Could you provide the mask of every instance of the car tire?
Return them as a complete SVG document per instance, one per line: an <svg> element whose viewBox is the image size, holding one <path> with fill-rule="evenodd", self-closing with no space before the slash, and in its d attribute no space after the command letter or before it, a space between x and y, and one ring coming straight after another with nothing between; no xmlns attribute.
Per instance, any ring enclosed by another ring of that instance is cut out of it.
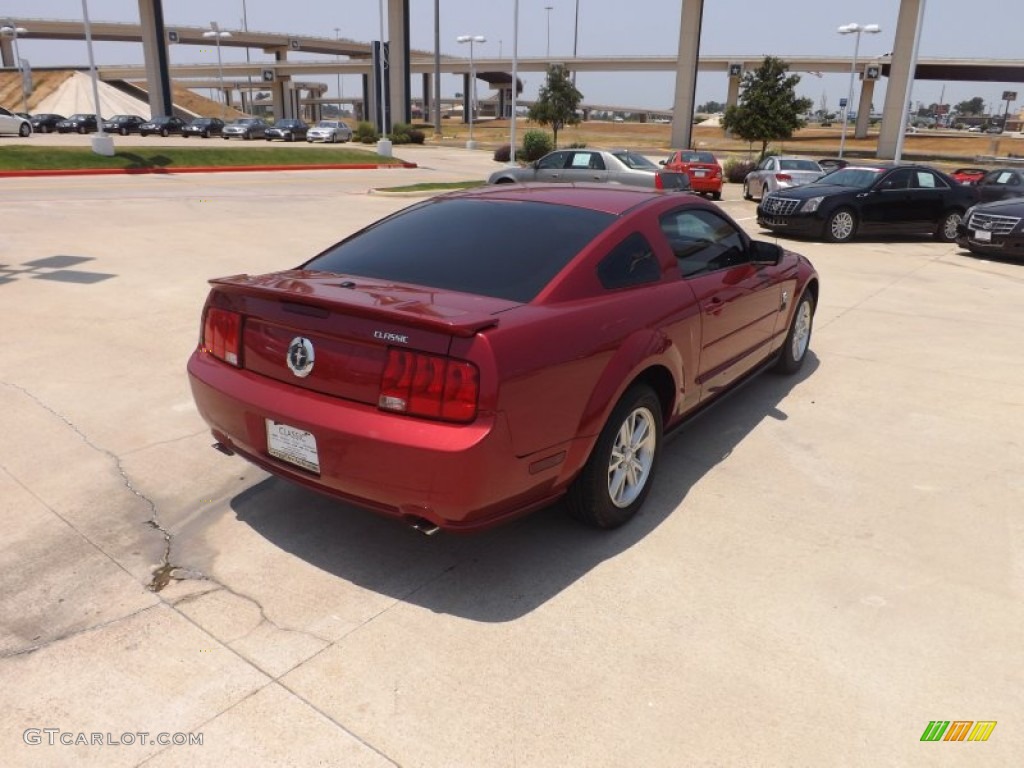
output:
<svg viewBox="0 0 1024 768"><path fill-rule="evenodd" d="M32 133L31 125L27 123L22 123L19 127L19 136L23 138L28 136Z"/></svg>
<svg viewBox="0 0 1024 768"><path fill-rule="evenodd" d="M76 131L80 134L85 134L86 130L84 126L80 126Z"/></svg>
<svg viewBox="0 0 1024 768"><path fill-rule="evenodd" d="M210 138L210 134L208 130L204 130L201 134L201 138L206 139Z"/></svg>
<svg viewBox="0 0 1024 768"><path fill-rule="evenodd" d="M643 503L652 486L662 441L662 413L661 404L655 392L645 385L636 385L625 393L613 410L584 468L570 487L566 499L569 513L580 521L601 529L617 528L632 519Z"/></svg>
<svg viewBox="0 0 1024 768"><path fill-rule="evenodd" d="M829 242L838 243L847 242L853 238L857 229L857 220L853 210L847 207L842 207L832 212L827 218L824 229L824 237Z"/></svg>
<svg viewBox="0 0 1024 768"><path fill-rule="evenodd" d="M744 200L752 200L753 198L752 194L751 194L748 181L744 180L743 185L743 196Z"/></svg>
<svg viewBox="0 0 1024 768"><path fill-rule="evenodd" d="M960 211L956 210L950 210L944 214L934 234L935 239L941 242L949 243L954 242L956 238L958 225L962 222L962 215Z"/></svg>
<svg viewBox="0 0 1024 768"><path fill-rule="evenodd" d="M714 192L710 194L713 201L720 201L722 196L721 192Z"/></svg>
<svg viewBox="0 0 1024 768"><path fill-rule="evenodd" d="M813 318L815 306L814 299L810 292L805 292L795 308L788 332L774 369L777 373L788 374L796 373L803 365L809 346L813 325Z"/></svg>
<svg viewBox="0 0 1024 768"><path fill-rule="evenodd" d="M160 133L161 137L167 137L169 133L167 129L161 129Z"/></svg>
<svg viewBox="0 0 1024 768"><path fill-rule="evenodd" d="M494 182L497 184L510 184L514 183L514 179L509 178L505 177L501 177Z"/></svg>

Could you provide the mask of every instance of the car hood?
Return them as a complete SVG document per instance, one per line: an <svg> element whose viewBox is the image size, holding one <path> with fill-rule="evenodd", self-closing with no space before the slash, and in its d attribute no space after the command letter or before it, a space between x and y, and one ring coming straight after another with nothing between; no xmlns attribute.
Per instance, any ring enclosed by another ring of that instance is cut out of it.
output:
<svg viewBox="0 0 1024 768"><path fill-rule="evenodd" d="M861 189L833 184L819 183L810 183L804 185L785 189L773 194L778 196L782 196L787 198L804 200L820 196L829 196L845 194L853 194L865 191Z"/></svg>
<svg viewBox="0 0 1024 768"><path fill-rule="evenodd" d="M1024 198L1016 197L986 203L977 205L974 210L978 212L992 214L1003 215L1024 216Z"/></svg>

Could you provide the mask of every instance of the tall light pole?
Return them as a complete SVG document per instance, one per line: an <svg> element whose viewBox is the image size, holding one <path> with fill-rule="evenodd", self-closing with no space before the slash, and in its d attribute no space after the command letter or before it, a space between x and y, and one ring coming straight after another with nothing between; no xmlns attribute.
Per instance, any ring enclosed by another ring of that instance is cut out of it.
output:
<svg viewBox="0 0 1024 768"><path fill-rule="evenodd" d="M469 105L469 139L466 145L467 149L473 149L477 146L473 138L473 119L476 103L476 84L474 58L474 43L486 43L486 37L479 35L461 35L456 38L458 43L469 43L470 47L470 54L469 58L470 66L470 84L468 97Z"/></svg>
<svg viewBox="0 0 1024 768"><path fill-rule="evenodd" d="M338 112L337 117L341 118L342 110L342 103L343 95L341 74L340 69L337 75L337 88L339 101L338 106ZM336 27L334 28L336 39L336 41L340 41L340 28ZM340 62L340 55L336 55L336 62Z"/></svg>
<svg viewBox="0 0 1024 768"><path fill-rule="evenodd" d="M575 5L574 37L573 44L573 58L577 58L578 46L579 16L579 0L576 0ZM576 82L576 72L574 68L572 75L572 82L575 87Z"/></svg>
<svg viewBox="0 0 1024 768"><path fill-rule="evenodd" d="M14 56L17 60L17 70L22 76L22 112L29 112L29 90L26 81L25 64L22 60L22 56L17 49L17 39L23 35L27 35L29 31L23 27L15 27L13 22L8 18L0 29L0 36L12 38L14 45Z"/></svg>
<svg viewBox="0 0 1024 768"><path fill-rule="evenodd" d="M841 141L839 151L839 158L843 157L846 137L849 111L852 106L857 59L859 51L860 38L862 33L876 34L881 31L880 27L876 24L860 25L855 22L838 27L837 31L842 35L856 34L854 53L851 65L848 94L846 105L843 109L843 115Z"/></svg>
<svg viewBox="0 0 1024 768"><path fill-rule="evenodd" d="M252 114L253 90L252 85L252 76L250 73L247 77L248 88L245 97L243 100L244 111ZM248 33L247 11L246 0L242 0L242 29L244 33ZM247 43L245 47L247 65L251 63L251 55L249 46Z"/></svg>
<svg viewBox="0 0 1024 768"><path fill-rule="evenodd" d="M549 5L544 7L546 12L546 57L550 60L550 16L553 6Z"/></svg>
<svg viewBox="0 0 1024 768"><path fill-rule="evenodd" d="M92 139L91 144L94 153L104 156L111 156L115 154L113 138L105 133L103 125L98 84L98 77L93 50L91 24L88 13L87 0L82 0L83 16L83 23L87 47L95 108L95 115L97 122L97 135Z"/></svg>
<svg viewBox="0 0 1024 768"><path fill-rule="evenodd" d="M516 131L518 78L517 74L518 64L518 11L519 5L518 0L513 0L513 30L512 79L511 111L510 130L510 164L515 165L516 157Z"/></svg>
<svg viewBox="0 0 1024 768"><path fill-rule="evenodd" d="M222 102L222 117L226 117L226 108L227 104L226 93L224 87L224 81L220 42L222 38L230 38L231 34L227 31L220 30L218 23L212 20L210 24L210 29L203 33L204 38L211 38L215 39L218 64L218 72Z"/></svg>

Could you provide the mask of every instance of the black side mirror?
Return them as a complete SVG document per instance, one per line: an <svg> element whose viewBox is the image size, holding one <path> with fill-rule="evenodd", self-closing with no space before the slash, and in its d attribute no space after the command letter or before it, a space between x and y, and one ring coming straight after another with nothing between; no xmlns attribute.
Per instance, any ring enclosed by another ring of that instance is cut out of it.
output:
<svg viewBox="0 0 1024 768"><path fill-rule="evenodd" d="M756 241L751 241L750 253L751 251L751 262L756 265L768 265L773 266L778 264L782 256L782 248L776 244L763 241Z"/></svg>

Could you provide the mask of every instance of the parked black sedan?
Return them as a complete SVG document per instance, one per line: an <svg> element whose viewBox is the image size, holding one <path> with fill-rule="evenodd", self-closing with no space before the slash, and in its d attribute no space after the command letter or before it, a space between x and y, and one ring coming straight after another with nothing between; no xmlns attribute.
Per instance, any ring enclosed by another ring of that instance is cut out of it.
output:
<svg viewBox="0 0 1024 768"><path fill-rule="evenodd" d="M1005 199L1024 196L1024 170L1015 168L1001 168L986 173L984 177L977 182L981 202L992 202Z"/></svg>
<svg viewBox="0 0 1024 768"><path fill-rule="evenodd" d="M974 206L967 211L958 230L956 241L958 245L976 254L983 255L1000 255L1008 257L1024 257L1024 197L1017 197Z"/></svg>
<svg viewBox="0 0 1024 768"><path fill-rule="evenodd" d="M958 184L945 174L927 166L884 163L858 163L833 171L816 182L772 193L762 200L757 209L758 224L764 228L782 234L823 238L831 242L845 242L860 234L930 234L943 242L953 242L957 233L957 226L966 210L979 201L976 187Z"/></svg>
<svg viewBox="0 0 1024 768"><path fill-rule="evenodd" d="M284 118L278 120L271 126L265 129L264 137L268 141L279 139L289 142L299 139L305 139L309 130L309 126L301 120L297 119Z"/></svg>
<svg viewBox="0 0 1024 768"><path fill-rule="evenodd" d="M182 137L187 138L190 136L199 136L202 138L209 138L212 136L220 136L225 125L224 121L219 118L213 117L201 117L194 119L181 129L181 133Z"/></svg>
<svg viewBox="0 0 1024 768"><path fill-rule="evenodd" d="M63 133L76 132L82 134L98 131L98 122L95 114L77 113L65 119L57 122L55 127L59 133Z"/></svg>
<svg viewBox="0 0 1024 768"><path fill-rule="evenodd" d="M109 119L103 121L103 127L105 132L112 133L117 133L121 135L127 135L131 133L138 133L141 125L145 123L146 119L138 115L124 114L114 116Z"/></svg>
<svg viewBox="0 0 1024 768"><path fill-rule="evenodd" d="M171 134L181 134L182 130L188 123L183 119L175 116L161 116L155 118L140 125L139 131L142 136L147 136L151 134L158 134L164 138Z"/></svg>
<svg viewBox="0 0 1024 768"><path fill-rule="evenodd" d="M66 119L64 116L53 113L42 113L33 115L29 118L33 131L37 133L51 133L57 130L57 123Z"/></svg>

